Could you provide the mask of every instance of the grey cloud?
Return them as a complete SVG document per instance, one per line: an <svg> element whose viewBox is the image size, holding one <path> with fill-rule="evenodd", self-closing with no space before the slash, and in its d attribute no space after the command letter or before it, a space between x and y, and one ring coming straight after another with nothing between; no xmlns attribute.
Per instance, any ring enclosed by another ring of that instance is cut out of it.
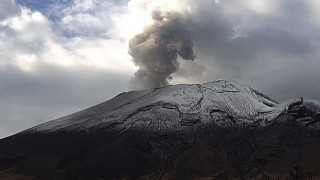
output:
<svg viewBox="0 0 320 180"><path fill-rule="evenodd" d="M117 94L127 90L131 73L124 73L126 70L120 70L116 68L117 60L122 61L126 61L118 57L127 57L126 54L118 56L113 52L118 52L122 43L118 43L118 40L110 41L105 37L95 36L89 32L86 37L78 36L74 38L65 37L61 29L58 18L54 22L25 7L21 7L12 0L0 0L0 14L4 12L1 8L4 3L11 2L19 11L15 12L10 10L10 13L4 13L4 20L0 19L0 102L0 138L15 133L43 122L51 120L80 110L96 104L102 101L107 100ZM99 10L101 16L104 12L102 8L96 7L92 11ZM93 32L96 27L87 25L86 28ZM35 6L32 10L38 8L39 4L32 2ZM100 63L100 60L105 60L107 63ZM51 2L45 1L40 1L45 4ZM61 13L62 9L55 11ZM93 11L92 15L97 15ZM110 62L110 67L106 64ZM104 20L103 23L109 23Z"/></svg>
<svg viewBox="0 0 320 180"><path fill-rule="evenodd" d="M83 109L97 104L112 97L126 89L131 75L108 72L100 70L81 67L74 67L71 71L61 68L44 64L40 64L33 73L22 71L15 67L8 67L4 70L0 70L0 115L1 113L0 122L1 129L5 129L7 132L0 132L0 138L31 127L40 123L54 119Z"/></svg>
<svg viewBox="0 0 320 180"><path fill-rule="evenodd" d="M20 7L15 4L14 0L1 0L0 3L0 21L3 17L4 18L8 16L15 15L15 14L20 12Z"/></svg>
<svg viewBox="0 0 320 180"><path fill-rule="evenodd" d="M232 79L251 86L280 101L302 96L306 98L319 99L320 85L318 81L320 74L320 55L318 51L320 44L319 27L309 21L312 17L306 1L294 0L274 1L279 10L268 14L258 14L245 8L244 3L249 1L227 0L221 0L219 5L210 0L185 0L192 7L196 7L194 11L181 14L161 14L169 20L163 23L160 17L158 26L147 28L144 34L138 35L131 43L131 54L141 69L137 72L133 81L139 84L136 86L153 87L167 85L170 78L179 79L184 83L205 82L217 79ZM0 70L0 127L0 137L10 133L14 133L42 122L80 110L108 99L126 89L130 78L130 74L122 74L103 71L86 67L75 67L70 69L40 64L34 71L28 72L12 67ZM1 56L9 60L19 51L36 53L40 50L31 46L36 43L28 42L21 44L17 38L15 43L10 44L4 51L11 52L9 57ZM12 2L8 0L0 1L0 17L2 12L13 15L16 10L7 7L8 11L1 11L2 3ZM178 54L186 59L193 60L194 54L198 57L193 61L185 61L178 57ZM153 39L161 42L150 47L145 45L152 44ZM10 36L15 37L15 32L7 32ZM89 26L82 32L91 31ZM228 8L236 9L231 14ZM0 29L1 33L8 30ZM101 31L106 32L102 27ZM84 26L79 26L80 30ZM167 34L172 34L169 38Z"/></svg>
<svg viewBox="0 0 320 180"><path fill-rule="evenodd" d="M226 9L232 6L232 2L238 5L245 2L237 2L225 0L210 11L204 11L201 6L197 9L201 12L195 12L187 17L191 19L189 28L190 36L194 44L194 48L197 58L194 64L186 63L181 63L180 70L172 76L175 78L195 79L195 82L202 82L211 81L218 78L231 79L250 85L281 101L303 96L307 98L320 99L320 85L315 82L316 77L320 77L318 67L320 67L320 54L318 50L320 46L318 35L320 28L308 21L311 15L308 10L306 2L302 1L289 2L289 1L280 2L276 4L279 9L271 14L257 14L240 8L236 18L233 14L226 14Z"/></svg>
<svg viewBox="0 0 320 180"><path fill-rule="evenodd" d="M278 100L283 101L301 96L314 99L320 99L319 93L320 85L314 81L320 76L320 71L316 68L320 66L320 54L318 50L320 48L319 35L319 26L309 21L315 16L311 12L308 2L299 0L273 1L260 1L269 3L273 9L260 13L251 9L249 1L223 0L216 4L209 0L203 0L197 1L187 0L182 2L187 3L190 7L194 7L193 11L185 11L182 13L176 13L175 17L179 19L182 24L174 24L176 28L181 28L188 33L187 36L193 44L192 48L197 57L194 61L190 62L186 61L179 61L170 66L170 63L166 62L169 67L175 67L172 71L168 71L166 78L162 78L168 80L169 76L174 78L174 83L208 82L217 79L232 79L252 86ZM134 80L141 79L151 82L158 82L152 78L156 73L149 71L143 74L138 71L135 75ZM140 56L144 56L151 57L159 51L151 51L145 52L137 49L136 55L141 52ZM148 86L162 86L167 85L168 81L163 82Z"/></svg>

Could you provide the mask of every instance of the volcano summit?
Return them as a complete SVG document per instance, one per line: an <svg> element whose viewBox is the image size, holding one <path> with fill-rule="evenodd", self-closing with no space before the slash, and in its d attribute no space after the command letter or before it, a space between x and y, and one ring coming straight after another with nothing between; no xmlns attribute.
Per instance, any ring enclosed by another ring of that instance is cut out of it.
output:
<svg viewBox="0 0 320 180"><path fill-rule="evenodd" d="M218 80L209 83L188 85L176 85L141 91L133 91L120 94L112 99L100 104L81 111L34 127L7 138L0 140L0 179L135 179L188 179L207 178L212 179L271 178L290 178L300 174L303 178L314 177L320 177L320 158L318 154L320 149L320 107L314 102L305 102L300 98L280 104L260 92L249 87L235 82L223 80Z"/></svg>

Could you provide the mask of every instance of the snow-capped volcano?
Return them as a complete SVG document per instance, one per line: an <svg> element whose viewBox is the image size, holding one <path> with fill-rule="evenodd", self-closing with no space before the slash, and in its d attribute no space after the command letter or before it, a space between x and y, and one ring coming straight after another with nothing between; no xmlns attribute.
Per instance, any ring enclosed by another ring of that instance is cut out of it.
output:
<svg viewBox="0 0 320 180"><path fill-rule="evenodd" d="M25 132L71 131L69 130L92 132L101 129L111 129L120 131L124 131L130 128L137 128L143 130L154 131L158 132L192 130L197 127L204 126L209 123L214 123L221 126L262 126L267 124L284 109L274 101L261 93L247 86L235 82L223 80L218 80L209 83L189 85L175 85L156 89L141 91L134 91L120 94L113 99L79 112L35 127Z"/></svg>
<svg viewBox="0 0 320 180"><path fill-rule="evenodd" d="M223 80L218 80L209 83L188 85L176 85L155 89L122 93L110 100L79 112L36 126L10 137L0 140L0 179L132 179L262 179L287 179L294 178L298 175L303 178L320 178L319 154L320 144L320 106L314 102L304 102L302 97L280 104L260 92L240 83Z"/></svg>

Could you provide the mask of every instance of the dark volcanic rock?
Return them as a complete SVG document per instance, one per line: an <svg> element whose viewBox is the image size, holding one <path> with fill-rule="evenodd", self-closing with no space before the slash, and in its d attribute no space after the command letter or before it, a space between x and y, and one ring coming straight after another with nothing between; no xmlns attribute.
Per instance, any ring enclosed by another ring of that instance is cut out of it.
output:
<svg viewBox="0 0 320 180"><path fill-rule="evenodd" d="M319 106L310 102L304 102L300 99L284 104L279 104L261 93L253 90L249 87L226 81L216 81L201 85L179 85L146 91L124 93L104 103L71 115L38 126L4 139L0 140L0 179L176 179L290 179L298 173L306 179L309 177L320 178L320 143Z"/></svg>

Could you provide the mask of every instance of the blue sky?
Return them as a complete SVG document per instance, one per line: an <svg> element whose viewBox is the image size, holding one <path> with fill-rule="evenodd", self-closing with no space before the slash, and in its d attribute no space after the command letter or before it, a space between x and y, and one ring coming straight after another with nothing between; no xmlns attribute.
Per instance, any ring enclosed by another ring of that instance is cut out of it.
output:
<svg viewBox="0 0 320 180"><path fill-rule="evenodd" d="M17 0L16 2L21 5L25 6L33 10L37 10L43 12L41 13L45 13L49 8L49 11L52 7L59 6L69 6L72 2L72 0Z"/></svg>
<svg viewBox="0 0 320 180"><path fill-rule="evenodd" d="M31 9L31 10L35 11L39 11L49 19L53 21L55 21L59 20L60 17L61 19L61 9L62 11L64 7L68 7L72 5L73 1L71 0L16 0L16 3Z"/></svg>
<svg viewBox="0 0 320 180"><path fill-rule="evenodd" d="M195 61L179 61L180 66L178 71L172 75L171 84L207 82L217 79L231 79L251 86L279 101L283 101L301 96L311 99L319 99L320 86L318 82L320 75L320 54L318 50L320 46L320 2L316 0L283 0L223 0L219 1L205 0L111 0L0 0L0 138L13 134L30 127L88 107L109 99L117 94L129 90L129 81L137 69L128 53L128 41L136 34L142 32L144 27L151 25L150 15L156 8L164 12L174 12L181 16L192 39L196 56Z"/></svg>

